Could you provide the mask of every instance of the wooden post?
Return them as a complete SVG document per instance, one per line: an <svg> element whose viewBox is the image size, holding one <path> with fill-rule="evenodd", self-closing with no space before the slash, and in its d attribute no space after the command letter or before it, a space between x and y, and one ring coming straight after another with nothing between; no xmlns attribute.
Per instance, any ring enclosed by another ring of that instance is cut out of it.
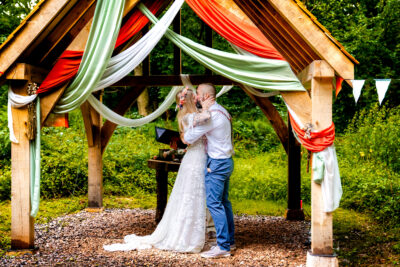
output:
<svg viewBox="0 0 400 267"><path fill-rule="evenodd" d="M11 164L12 169L11 196L11 249L32 249L34 246L34 219L30 215L31 208L30 195L30 157L29 140L27 134L28 112L27 107L16 109L12 108L14 131L16 137L19 143L11 143L11 155L12 159ZM27 95L27 86L29 81L11 81L11 87L14 92L21 95Z"/></svg>
<svg viewBox="0 0 400 267"><path fill-rule="evenodd" d="M161 220L166 206L168 194L168 172L163 169L157 168L156 171L157 191L156 189L157 195L157 202L156 217L155 219L157 223L161 221Z"/></svg>
<svg viewBox="0 0 400 267"><path fill-rule="evenodd" d="M285 216L286 220L304 220L304 213L300 203L301 199L301 149L300 145L295 138L292 129L289 118L288 120L288 169L288 204Z"/></svg>
<svg viewBox="0 0 400 267"><path fill-rule="evenodd" d="M84 121L88 142L88 211L97 211L102 210L103 204L103 190L102 157L101 134L101 116L90 106L88 102L85 102L81 107L82 114Z"/></svg>
<svg viewBox="0 0 400 267"><path fill-rule="evenodd" d="M333 237L332 214L324 212L323 205L321 186L311 180L311 252L307 256L307 266L318 266L314 264L318 261L319 266L338 266L337 258L333 254ZM310 65L311 77L312 123L313 130L320 131L328 127L332 124L332 89L333 91L332 81L334 77L334 70L324 61L315 61ZM311 178L314 175L312 170Z"/></svg>
<svg viewBox="0 0 400 267"><path fill-rule="evenodd" d="M28 110L26 106L22 108L12 108L13 123L14 133L19 143L11 143L11 221L11 247L13 250L26 249L32 249L34 246L34 218L30 216L31 207L30 198L30 153L28 133ZM14 93L21 95L27 95L27 88L29 83L33 82L38 83L42 82L46 74L46 70L24 63L18 63L10 70L6 77Z"/></svg>
<svg viewBox="0 0 400 267"><path fill-rule="evenodd" d="M181 74L182 72L182 61L181 50L179 47L175 46L174 47L174 74L177 75ZM181 34L181 11L179 11L179 12L176 16L173 22L173 29L175 33Z"/></svg>

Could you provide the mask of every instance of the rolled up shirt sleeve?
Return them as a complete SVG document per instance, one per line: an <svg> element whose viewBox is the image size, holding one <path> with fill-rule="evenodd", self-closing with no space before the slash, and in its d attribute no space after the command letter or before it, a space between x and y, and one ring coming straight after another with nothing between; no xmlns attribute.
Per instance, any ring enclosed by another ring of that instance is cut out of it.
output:
<svg viewBox="0 0 400 267"><path fill-rule="evenodd" d="M189 144L193 144L195 142L200 138L213 129L213 126L210 120L209 122L203 125L199 125L190 129L185 132L184 137L185 142Z"/></svg>

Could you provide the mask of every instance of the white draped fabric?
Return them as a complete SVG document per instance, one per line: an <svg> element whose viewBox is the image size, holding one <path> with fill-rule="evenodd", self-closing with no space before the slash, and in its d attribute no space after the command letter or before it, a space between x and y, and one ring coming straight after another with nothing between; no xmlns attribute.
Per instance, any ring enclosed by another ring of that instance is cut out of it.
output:
<svg viewBox="0 0 400 267"><path fill-rule="evenodd" d="M10 134L10 140L15 143L19 143L19 142L15 136L13 128L13 123L12 112L11 107L18 108L24 107L36 99L37 95L36 94L28 96L24 96L16 94L9 87L8 94L8 126Z"/></svg>
<svg viewBox="0 0 400 267"><path fill-rule="evenodd" d="M94 92L110 86L114 84L132 72L150 53L161 39L179 11L185 0L175 0L174 2L158 23L153 26L143 37L130 47L117 55L111 58L104 73L102 78L96 86Z"/></svg>
<svg viewBox="0 0 400 267"><path fill-rule="evenodd" d="M132 119L126 118L116 113L103 104L97 99L92 95L89 96L88 101L90 104L101 116L114 123L122 126L133 127L138 127L148 123L152 121L162 115L175 101L175 97L178 92L184 88L183 86L174 86L167 96L163 103L151 114L145 117L137 119Z"/></svg>
<svg viewBox="0 0 400 267"><path fill-rule="evenodd" d="M280 94L280 92L278 91L276 91L264 93L249 86L244 84L242 84L242 88L249 93L259 97L269 97L274 96ZM245 55L255 57L259 57L237 46L232 43L230 43L231 47L239 54L241 55Z"/></svg>

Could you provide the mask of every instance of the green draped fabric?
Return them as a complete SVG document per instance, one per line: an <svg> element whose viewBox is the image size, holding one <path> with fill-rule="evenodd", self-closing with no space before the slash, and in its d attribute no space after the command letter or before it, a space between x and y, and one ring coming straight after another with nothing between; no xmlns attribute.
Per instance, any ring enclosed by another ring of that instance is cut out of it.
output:
<svg viewBox="0 0 400 267"><path fill-rule="evenodd" d="M40 102L40 98L37 98L36 107L36 116L37 120L36 123L37 131L35 140L30 141L30 188L31 210L31 216L35 218L39 210L40 194L40 189L41 167L41 163L40 165L41 159L40 151L41 141L41 136L40 132L41 122Z"/></svg>
<svg viewBox="0 0 400 267"><path fill-rule="evenodd" d="M232 80L258 89L267 90L290 91L306 91L291 69L287 61L280 60L268 59L224 52L219 50L213 49L195 42L168 29L165 36L186 53L201 64L219 74ZM139 9L155 24L158 20L143 4L139 4Z"/></svg>
<svg viewBox="0 0 400 267"><path fill-rule="evenodd" d="M97 3L91 29L79 69L77 75L70 85L65 91L54 110L57 113L66 113L80 107L87 99L98 82L101 78L104 72L113 51L118 34L122 19L125 1L123 0L98 0Z"/></svg>

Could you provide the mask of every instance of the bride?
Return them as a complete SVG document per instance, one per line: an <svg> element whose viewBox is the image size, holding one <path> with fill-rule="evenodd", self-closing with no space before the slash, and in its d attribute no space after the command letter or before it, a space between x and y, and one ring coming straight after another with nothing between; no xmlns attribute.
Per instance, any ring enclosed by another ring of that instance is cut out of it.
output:
<svg viewBox="0 0 400 267"><path fill-rule="evenodd" d="M108 245L103 246L105 250L112 251L155 248L163 250L170 250L178 252L186 252L197 253L201 251L205 243L206 221L206 204L204 175L204 171L207 157L205 151L203 140L201 138L193 144L189 146L180 166L174 186L171 193L162 219L152 234L147 236L139 236L132 234L124 237L124 243ZM177 115L180 132L183 133L191 130L194 126L203 124L209 121L211 117L210 113L208 109L211 104L207 99L202 103L203 109L201 113L196 109L196 94L191 90L185 88L176 95L176 100L180 110Z"/></svg>

